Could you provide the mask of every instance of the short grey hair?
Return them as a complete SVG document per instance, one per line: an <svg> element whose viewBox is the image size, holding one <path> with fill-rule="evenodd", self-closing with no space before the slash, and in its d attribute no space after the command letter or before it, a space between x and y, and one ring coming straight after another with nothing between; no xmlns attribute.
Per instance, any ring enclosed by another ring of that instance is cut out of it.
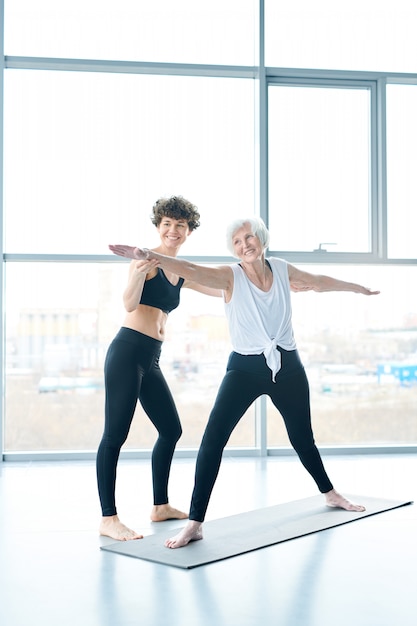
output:
<svg viewBox="0 0 417 626"><path fill-rule="evenodd" d="M268 229L262 219L258 217L250 217L246 218L239 218L234 220L227 226L226 233L226 244L228 249L234 257L233 236L244 224L250 224L253 234L258 237L264 250L269 246L270 237Z"/></svg>

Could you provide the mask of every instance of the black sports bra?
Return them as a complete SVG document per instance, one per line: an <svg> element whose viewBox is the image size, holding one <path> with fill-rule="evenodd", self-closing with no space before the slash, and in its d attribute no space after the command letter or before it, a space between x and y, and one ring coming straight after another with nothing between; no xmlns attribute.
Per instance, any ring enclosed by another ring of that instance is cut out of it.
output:
<svg viewBox="0 0 417 626"><path fill-rule="evenodd" d="M180 278L177 285L173 285L168 279L161 268L157 268L157 274L152 278L145 281L140 302L142 304L161 309L163 312L168 313L178 307L180 300L180 290L184 282L184 278Z"/></svg>

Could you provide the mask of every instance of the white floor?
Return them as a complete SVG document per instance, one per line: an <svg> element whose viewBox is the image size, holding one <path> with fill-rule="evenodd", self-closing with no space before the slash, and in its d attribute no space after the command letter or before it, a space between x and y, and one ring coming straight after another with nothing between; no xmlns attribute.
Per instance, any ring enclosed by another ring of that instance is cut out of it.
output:
<svg viewBox="0 0 417 626"><path fill-rule="evenodd" d="M322 532L191 570L183 570L101 551L100 545L113 541L98 537L99 511L93 462L37 462L0 464L0 626L169 626L409 626L417 624L417 505L407 506ZM315 495L315 486L298 461L292 457L260 459L225 457L210 505L207 520ZM417 455L324 457L326 467L337 489L345 493L411 500L416 500ZM144 534L161 532L161 541L183 522L149 523L151 499L150 462L142 461L121 461L119 466L117 499L120 519ZM173 505L187 510L193 481L194 460L174 460L171 478L170 500Z"/></svg>

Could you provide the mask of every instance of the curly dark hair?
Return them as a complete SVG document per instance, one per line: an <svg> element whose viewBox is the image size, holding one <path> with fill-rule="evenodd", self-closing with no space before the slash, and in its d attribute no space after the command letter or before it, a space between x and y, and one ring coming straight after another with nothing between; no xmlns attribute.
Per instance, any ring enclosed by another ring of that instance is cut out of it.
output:
<svg viewBox="0 0 417 626"><path fill-rule="evenodd" d="M155 203L152 210L151 221L155 226L159 226L164 217L169 217L177 220L182 219L187 221L190 231L197 229L200 225L200 215L196 206L181 196L173 196L169 198L160 198Z"/></svg>

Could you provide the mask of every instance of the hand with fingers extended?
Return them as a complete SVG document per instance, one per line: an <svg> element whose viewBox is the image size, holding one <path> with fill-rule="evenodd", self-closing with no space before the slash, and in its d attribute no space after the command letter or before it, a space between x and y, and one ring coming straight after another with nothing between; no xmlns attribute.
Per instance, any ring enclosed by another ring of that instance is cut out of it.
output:
<svg viewBox="0 0 417 626"><path fill-rule="evenodd" d="M109 249L116 255L121 256L127 258L139 260L145 260L149 259L149 253L150 251L146 248L141 248L120 244L114 245L109 245Z"/></svg>

